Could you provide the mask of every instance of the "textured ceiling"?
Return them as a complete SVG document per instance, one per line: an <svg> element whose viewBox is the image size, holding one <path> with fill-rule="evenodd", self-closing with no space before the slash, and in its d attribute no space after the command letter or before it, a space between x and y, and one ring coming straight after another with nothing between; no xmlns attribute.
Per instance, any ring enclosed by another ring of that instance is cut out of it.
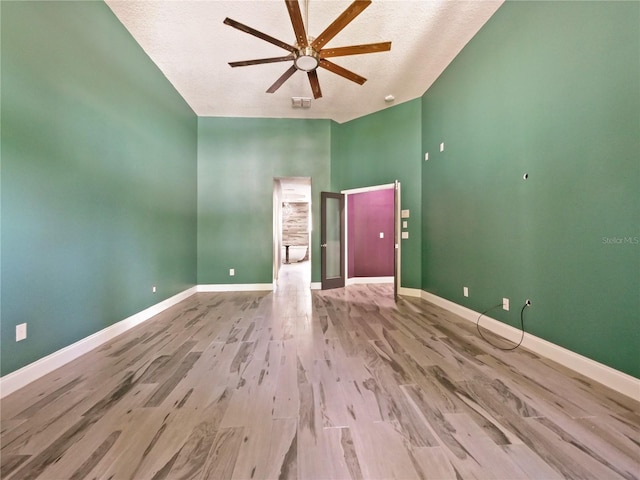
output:
<svg viewBox="0 0 640 480"><path fill-rule="evenodd" d="M232 68L227 62L288 55L285 50L224 24L223 20L228 17L292 45L296 40L285 3L281 0L192 1L178 0L105 0L110 8L197 114L203 116L290 118L329 118L341 123L421 96L472 37L500 6L503 1L481 0L466 1L450 0L376 0L325 46L334 47L392 41L391 51L333 58L335 63L368 79L362 86L321 68L317 70L323 97L312 101L310 109L292 109L290 97L313 97L307 75L298 71L273 94L264 93L291 65L292 61ZM351 0L300 0L301 10L310 37L316 36L350 5ZM384 102L387 95L396 97L392 103Z"/></svg>

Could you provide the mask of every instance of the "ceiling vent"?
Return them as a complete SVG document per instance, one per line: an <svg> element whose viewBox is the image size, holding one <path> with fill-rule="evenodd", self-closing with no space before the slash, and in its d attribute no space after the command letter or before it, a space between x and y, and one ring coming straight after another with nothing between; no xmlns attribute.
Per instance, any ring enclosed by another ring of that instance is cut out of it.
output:
<svg viewBox="0 0 640 480"><path fill-rule="evenodd" d="M311 104L311 98L309 97L293 97L291 98L292 102L292 108L310 108Z"/></svg>

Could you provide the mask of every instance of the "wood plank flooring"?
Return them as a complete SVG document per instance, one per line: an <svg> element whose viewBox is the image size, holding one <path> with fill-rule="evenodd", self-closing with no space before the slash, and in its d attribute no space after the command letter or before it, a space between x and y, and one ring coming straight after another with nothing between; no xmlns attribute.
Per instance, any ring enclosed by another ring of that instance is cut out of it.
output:
<svg viewBox="0 0 640 480"><path fill-rule="evenodd" d="M414 298L393 302L391 285L356 286L314 293L300 276L304 264L285 266L277 292L197 294L96 350L3 399L1 406L1 479L227 479L640 479L640 404L523 349L503 353L479 339L473 325L433 305Z"/></svg>

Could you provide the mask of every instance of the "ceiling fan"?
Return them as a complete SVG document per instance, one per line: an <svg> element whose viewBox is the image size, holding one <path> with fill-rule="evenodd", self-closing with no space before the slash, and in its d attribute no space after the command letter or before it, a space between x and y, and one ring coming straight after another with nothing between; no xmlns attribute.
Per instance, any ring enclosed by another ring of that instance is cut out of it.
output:
<svg viewBox="0 0 640 480"><path fill-rule="evenodd" d="M358 15L371 4L373 0L356 0L341 14L315 39L307 36L298 0L285 0L288 11L296 38L296 43L291 45L227 17L224 21L225 24L257 37L290 52L285 56L233 62L229 62L230 67L235 67L289 61L293 61L293 65L268 88L267 93L273 93L298 70L302 71L307 73L313 94L315 99L322 97L316 69L320 67L361 85L365 82L365 78L330 61L326 58L389 51L391 47L391 42L386 42L331 48L322 48L326 44L351 22Z"/></svg>

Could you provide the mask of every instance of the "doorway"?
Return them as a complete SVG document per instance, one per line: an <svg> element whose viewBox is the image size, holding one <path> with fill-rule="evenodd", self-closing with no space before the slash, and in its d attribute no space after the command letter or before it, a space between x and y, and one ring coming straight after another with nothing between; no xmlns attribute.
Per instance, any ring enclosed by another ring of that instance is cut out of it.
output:
<svg viewBox="0 0 640 480"><path fill-rule="evenodd" d="M278 286L283 281L291 282L292 277L310 289L311 277L311 227L312 223L311 194L311 177L275 177L274 181L273 196L273 273L274 285Z"/></svg>
<svg viewBox="0 0 640 480"><path fill-rule="evenodd" d="M395 183L349 190L344 190L340 193L323 192L321 212L334 210L338 212L333 215L336 219L332 228L327 228L323 213L321 222L322 288L335 288L351 283L394 283L394 295L397 299L401 277L401 258L400 239L401 235L400 184L396 179ZM340 268L333 267L334 277L329 279L327 263L332 259L339 258ZM354 198L361 198L360 208L354 208L357 204ZM324 204L329 201L334 203L333 207ZM332 230L332 242L327 241ZM358 229L357 236L354 231L348 229Z"/></svg>

